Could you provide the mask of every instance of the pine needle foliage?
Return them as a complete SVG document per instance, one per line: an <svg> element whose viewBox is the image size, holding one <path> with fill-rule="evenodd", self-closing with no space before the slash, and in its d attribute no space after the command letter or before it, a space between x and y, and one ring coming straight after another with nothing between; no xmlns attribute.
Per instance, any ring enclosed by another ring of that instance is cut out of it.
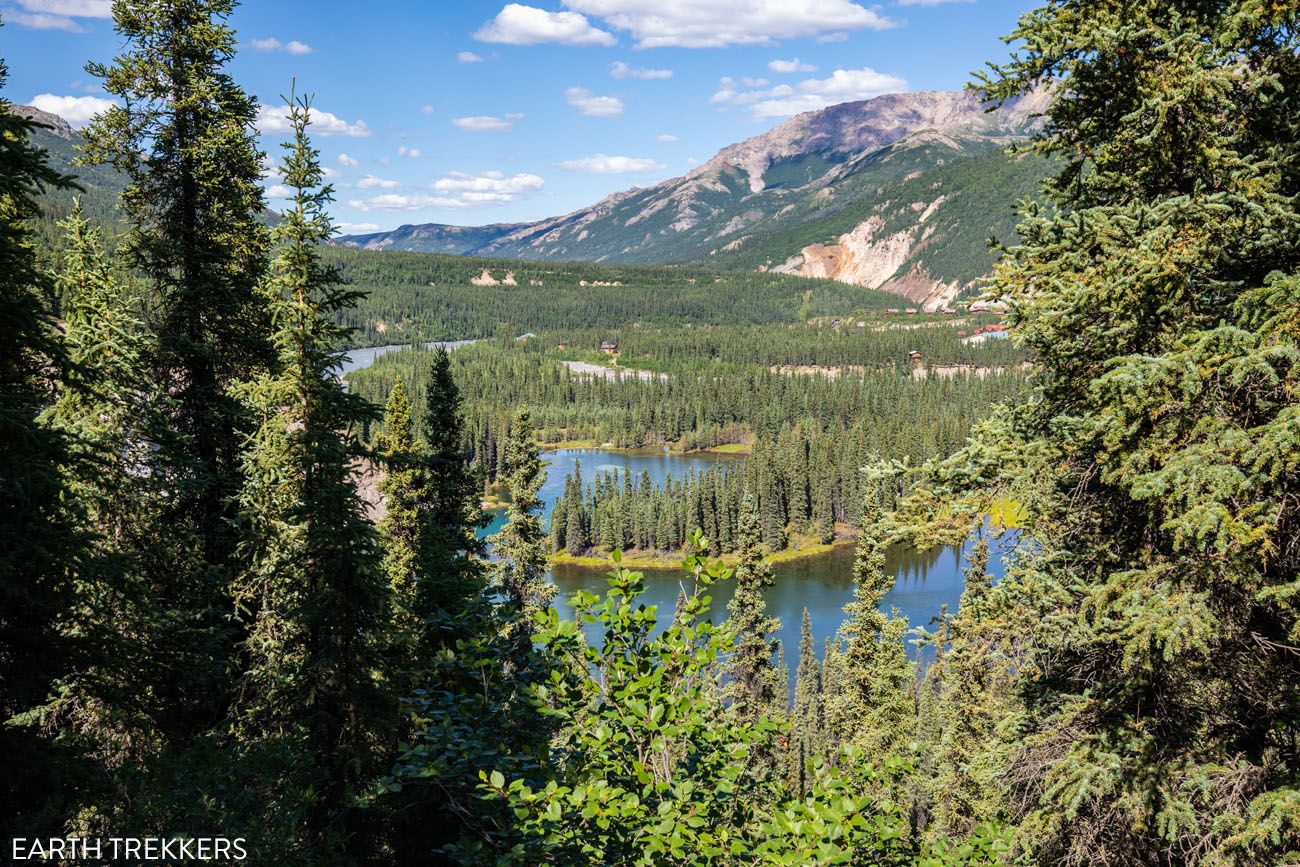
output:
<svg viewBox="0 0 1300 867"><path fill-rule="evenodd" d="M275 330L278 372L258 377L235 391L259 423L244 452L240 504L241 551L248 564L235 583L236 601L252 625L241 652L243 675L233 730L255 762L264 797L274 800L280 817L301 816L300 827L279 830L292 835L304 864L346 863L361 838L355 799L377 773L379 753L394 718L395 702L383 693L381 679L388 635L389 597L380 567L375 533L356 488L355 476L365 453L356 435L374 413L372 406L347 390L335 374L347 330L336 324L337 312L354 305L357 293L339 284L333 268L322 263L317 249L334 231L325 209L332 197L309 139L310 99L289 99L293 137L282 156L281 179L292 192L292 203L276 230L279 249L265 286Z"/></svg>

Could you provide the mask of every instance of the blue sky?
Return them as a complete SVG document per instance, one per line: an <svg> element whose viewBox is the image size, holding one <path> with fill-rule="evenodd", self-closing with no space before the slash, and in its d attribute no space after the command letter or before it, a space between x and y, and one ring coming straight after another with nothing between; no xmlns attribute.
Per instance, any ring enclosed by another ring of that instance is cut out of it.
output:
<svg viewBox="0 0 1300 867"><path fill-rule="evenodd" d="M1005 58L1008 50L1000 38L1033 3L1019 0L893 0L877 5L855 0L529 0L523 3L431 0L257 0L238 7L231 21L241 41L231 72L264 106L264 148L278 154L279 105L293 78L316 98L315 137L336 188L335 216L344 232L391 228L404 223L441 222L467 225L540 219L588 205L612 192L682 174L726 145L763 131L798 111L900 90L959 89L985 60ZM0 0L0 52L11 68L4 97L15 103L36 102L80 124L93 114L104 94L83 69L87 60L108 61L121 48L109 17L110 0Z"/></svg>

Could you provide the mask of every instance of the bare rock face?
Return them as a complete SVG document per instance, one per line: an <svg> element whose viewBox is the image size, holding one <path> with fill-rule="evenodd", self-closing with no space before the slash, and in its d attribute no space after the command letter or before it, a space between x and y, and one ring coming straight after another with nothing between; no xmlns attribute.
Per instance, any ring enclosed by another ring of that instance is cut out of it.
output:
<svg viewBox="0 0 1300 867"><path fill-rule="evenodd" d="M1046 91L1036 92L991 111L973 92L928 92L889 94L869 100L845 103L797 115L767 132L726 148L687 175L687 179L733 167L743 170L748 177L752 193L765 189L763 176L773 161L812 153L827 152L851 153L875 151L924 130L964 137L998 135L1020 132L1047 103Z"/></svg>
<svg viewBox="0 0 1300 867"><path fill-rule="evenodd" d="M68 140L76 140L77 136L68 122L58 115L31 106L21 105L12 105L11 110L19 116L49 127L53 134Z"/></svg>
<svg viewBox="0 0 1300 867"><path fill-rule="evenodd" d="M999 156L1006 144L1031 134L1052 96L1045 88L994 108L972 92L928 92L892 94L799 114L761 134L729 146L683 176L609 195L594 205L534 223L486 227L461 233L448 226L405 226L395 232L341 239L364 246L529 259L610 262L715 262L723 266L770 269L807 277L826 277L902 294L918 304L941 306L989 266L985 244L992 222L1026 192L1002 188L1003 181L1013 176L1011 157ZM1002 161L965 174L945 167L983 154ZM957 250L962 252L937 258L935 250Z"/></svg>

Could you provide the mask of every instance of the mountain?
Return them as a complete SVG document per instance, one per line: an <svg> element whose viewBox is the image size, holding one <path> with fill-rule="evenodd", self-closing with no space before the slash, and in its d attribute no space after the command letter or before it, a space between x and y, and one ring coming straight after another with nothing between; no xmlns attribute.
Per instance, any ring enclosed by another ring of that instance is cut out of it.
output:
<svg viewBox="0 0 1300 867"><path fill-rule="evenodd" d="M948 302L989 271L992 261L987 240L1015 241L1015 201L1035 193L1049 168L1040 157L1008 155L1007 146L1031 134L1049 99L1044 89L989 111L972 92L927 92L889 95L800 114L762 134L730 146L684 176L612 195L588 208L535 223L468 230L445 226L405 226L395 232L343 238L341 242L372 248L431 251L528 259L637 263L706 263L725 268L772 270L808 277L829 277L896 293L932 308ZM463 246L477 234L484 239L476 246Z"/></svg>
<svg viewBox="0 0 1300 867"><path fill-rule="evenodd" d="M91 221L103 227L108 234L115 234L119 227L117 207L118 198L126 183L112 166L75 166L82 136L62 117L31 106L11 105L11 110L44 126L32 130L30 141L47 152L50 165L58 172L75 177L77 189L47 190L38 197L43 213L33 221L33 228L45 249L56 249L64 234L57 224L71 212L75 200L80 201L83 211Z"/></svg>
<svg viewBox="0 0 1300 867"><path fill-rule="evenodd" d="M467 255L530 225L525 223L506 223L474 227L468 227L440 224L403 225L391 231L352 235L339 239L348 245L364 249L433 252L462 255Z"/></svg>

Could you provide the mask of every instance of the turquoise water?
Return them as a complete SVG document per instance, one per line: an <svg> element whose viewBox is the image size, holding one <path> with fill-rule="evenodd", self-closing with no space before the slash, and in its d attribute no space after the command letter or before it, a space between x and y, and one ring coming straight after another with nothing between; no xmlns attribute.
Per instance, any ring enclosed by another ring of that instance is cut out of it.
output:
<svg viewBox="0 0 1300 867"><path fill-rule="evenodd" d="M808 608L819 658L827 638L833 636L843 619L843 605L852 599L853 546L840 546L827 553L774 565L775 584L765 592L770 614L781 621L780 638L792 674L797 661L802 611ZM887 553L887 567L895 573L896 585L884 598L884 610L895 609L913 625L929 628L944 606L955 613L962 593L964 556L971 543L958 547L942 547L923 552L897 545ZM743 458L719 455L676 455L663 452L620 453L597 449L573 449L542 453L548 474L540 492L547 514L562 491L565 477L580 460L584 480L591 480L597 473L630 470L635 480L646 469L657 484L670 474L677 478L693 470L699 472L710 466ZM556 605L564 613L571 615L570 598L580 588L601 594L606 586L606 570L572 565L553 566L551 576L558 589ZM685 575L680 569L645 570L644 604L657 606L664 624L670 617ZM713 588L712 618L716 623L726 618L726 606L735 588L730 580ZM989 570L999 579L1004 571L1002 555L1008 553L995 544ZM503 512L496 512L487 533L496 533L503 521ZM589 639L599 639L598 632L589 628Z"/></svg>

